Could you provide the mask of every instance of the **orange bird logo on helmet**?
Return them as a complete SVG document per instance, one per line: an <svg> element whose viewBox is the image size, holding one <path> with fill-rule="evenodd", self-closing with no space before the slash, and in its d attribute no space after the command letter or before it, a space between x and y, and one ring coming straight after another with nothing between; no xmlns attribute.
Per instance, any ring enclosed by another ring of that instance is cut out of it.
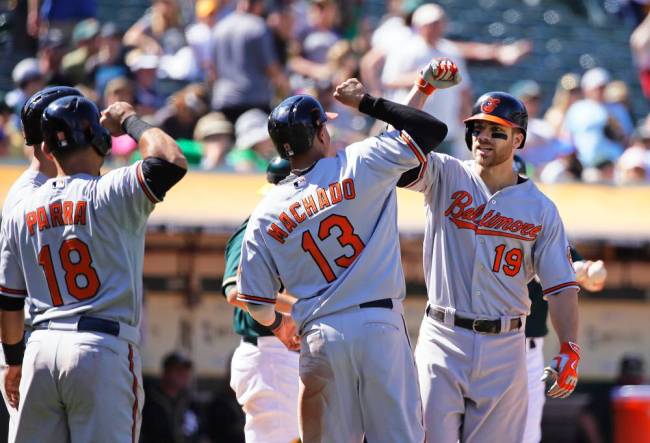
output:
<svg viewBox="0 0 650 443"><path fill-rule="evenodd" d="M481 111L485 113L492 113L497 106L500 102L500 99L490 97L489 96L481 106Z"/></svg>

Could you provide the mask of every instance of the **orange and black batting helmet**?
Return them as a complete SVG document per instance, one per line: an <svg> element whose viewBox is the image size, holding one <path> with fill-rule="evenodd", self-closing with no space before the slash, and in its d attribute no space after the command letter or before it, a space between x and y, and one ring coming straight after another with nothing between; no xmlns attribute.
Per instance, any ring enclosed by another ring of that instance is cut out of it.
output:
<svg viewBox="0 0 650 443"><path fill-rule="evenodd" d="M466 126L465 139L467 147L471 150L472 138L473 122L480 120L492 122L504 126L516 128L523 132L524 138L518 149L522 149L526 141L528 114L525 106L520 100L509 94L504 92L488 92L479 97L473 107L471 116L463 121Z"/></svg>

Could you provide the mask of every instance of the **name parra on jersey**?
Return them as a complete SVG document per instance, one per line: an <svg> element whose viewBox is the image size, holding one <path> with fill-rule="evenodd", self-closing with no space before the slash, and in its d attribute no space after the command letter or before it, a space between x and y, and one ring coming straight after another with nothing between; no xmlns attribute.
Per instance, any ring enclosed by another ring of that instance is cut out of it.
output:
<svg viewBox="0 0 650 443"><path fill-rule="evenodd" d="M24 297L29 293L31 314L35 324L41 321L83 313L101 312L101 317L118 321L135 326L139 323L142 294L142 272L146 221L156 202L142 175L141 161L134 165L113 170L101 177L84 174L50 179L13 209L3 226L0 265L0 297Z"/></svg>

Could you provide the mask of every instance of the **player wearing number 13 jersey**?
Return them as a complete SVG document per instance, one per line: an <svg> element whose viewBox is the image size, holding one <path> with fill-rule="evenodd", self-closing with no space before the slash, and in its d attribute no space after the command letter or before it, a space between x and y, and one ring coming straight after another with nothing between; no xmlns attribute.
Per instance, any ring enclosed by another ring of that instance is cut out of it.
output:
<svg viewBox="0 0 650 443"><path fill-rule="evenodd" d="M16 206L2 225L2 242L0 248L0 307L2 311L2 341L9 370L5 384L11 406L18 409L14 442L56 442L79 441L116 442L137 441L143 400L139 351L139 329L142 301L142 272L146 222L155 205L186 172L186 161L175 142L163 132L139 120L131 106L121 101L113 105L102 114L102 128L99 111L93 103L83 97L69 96L54 101L44 110L42 120L44 152L54 160L58 173ZM114 136L127 132L138 141L144 161L100 175L100 168L110 149L110 131ZM33 331L25 349L21 338L24 297L29 297Z"/></svg>
<svg viewBox="0 0 650 443"><path fill-rule="evenodd" d="M569 396L577 381L578 348L575 344L578 324L577 303L577 284L569 253L569 246L557 208L531 181L518 175L512 168L515 149L524 147L528 114L523 104L507 93L491 92L478 98L470 118L466 119L466 141L474 160L463 162L443 154L432 153L424 170L415 170L409 187L424 193L427 220L424 241L424 268L429 300L415 352L424 408L424 415L428 441L434 443L521 442L527 410L527 377L525 359L524 323L530 307L527 283L537 275L548 300L551 316L562 346L553 366L559 378L548 395ZM421 83L427 83L428 71L437 69L435 60L422 74ZM411 99L410 104L416 106L420 104Z"/></svg>
<svg viewBox="0 0 650 443"><path fill-rule="evenodd" d="M426 153L439 144L446 134L446 126L430 115L411 108L367 95L358 80L350 79L338 86L334 95L340 102L392 124L397 130L350 145L344 150L332 154L326 124L328 117L317 100L308 96L293 96L278 105L269 118L269 132L280 155L290 160L292 173L269 193L253 212L244 237L238 282L239 300L246 302L251 315L283 339L286 319L273 311L276 295L282 281L288 293L298 298L291 311L301 334L299 372L304 388L300 401L301 439L306 442L361 442L365 433L369 442L424 442L424 436L415 367L402 316L402 305L405 289L398 239L395 186L402 173L422 163Z"/></svg>

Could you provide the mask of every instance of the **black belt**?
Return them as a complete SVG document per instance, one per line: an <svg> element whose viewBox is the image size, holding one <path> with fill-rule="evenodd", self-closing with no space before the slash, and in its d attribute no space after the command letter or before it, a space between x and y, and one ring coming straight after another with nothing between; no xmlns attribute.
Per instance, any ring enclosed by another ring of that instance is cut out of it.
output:
<svg viewBox="0 0 650 443"><path fill-rule="evenodd" d="M104 333L115 336L119 336L120 328L119 322L105 319L87 316L82 316L78 319L76 330L83 332L97 332ZM33 330L40 330L49 329L49 320L46 320L33 325ZM59 319L52 319L53 323Z"/></svg>
<svg viewBox="0 0 650 443"><path fill-rule="evenodd" d="M529 349L535 349L537 346L535 341L535 337L527 337L529 340Z"/></svg>
<svg viewBox="0 0 650 443"><path fill-rule="evenodd" d="M490 334L497 334L501 332L501 320L476 319L466 318L455 315L454 318L454 325L460 327L481 333ZM434 307L427 305L426 314L434 320L444 323L445 314L445 310L440 308ZM520 318L511 319L508 331L518 329L522 326L522 322Z"/></svg>
<svg viewBox="0 0 650 443"><path fill-rule="evenodd" d="M374 301L366 302L359 304L360 309L361 308L382 308L391 309L393 308L393 304L392 299L388 298L385 299L375 300Z"/></svg>

